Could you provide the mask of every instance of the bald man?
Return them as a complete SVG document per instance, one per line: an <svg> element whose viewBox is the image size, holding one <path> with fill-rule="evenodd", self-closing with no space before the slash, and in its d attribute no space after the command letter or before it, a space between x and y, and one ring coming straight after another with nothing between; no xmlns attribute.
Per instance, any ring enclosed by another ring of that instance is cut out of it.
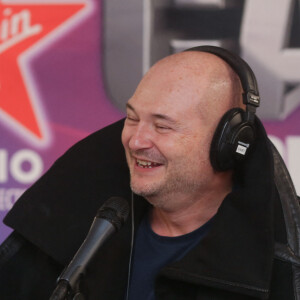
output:
<svg viewBox="0 0 300 300"><path fill-rule="evenodd" d="M30 189L26 192L6 219L6 223L16 230L1 249L13 248L3 264L0 280L5 287L3 299L48 299L55 286L55 280L63 268L71 259L82 241L97 207L110 195L121 195L131 199L131 219L94 257L78 287L87 299L130 300L223 299L248 300L259 299L282 300L299 299L299 267L296 256L291 257L290 239L292 226L286 215L291 216L300 206L292 192L286 187L282 198L280 181L275 183L279 170L285 186L292 186L290 181L286 182L286 169L272 148L261 123L256 119L256 142L249 157L236 168L222 171L213 168L210 158L211 143L217 126L224 114L232 108L245 108L242 98L242 89L239 77L225 61L216 55L199 51L188 51L169 56L156 63L143 78L127 104L127 114L124 125L120 121L92 135L72 148ZM294 211L286 213L283 201L291 201ZM12 282L6 277L13 277L16 288L6 288ZM58 206L56 199L63 199Z"/></svg>
<svg viewBox="0 0 300 300"><path fill-rule="evenodd" d="M146 198L154 207L151 220L151 226L155 233L164 236L176 236L188 233L198 228L213 217L224 198L232 190L232 172L215 172L211 166L209 156L211 140L217 125L224 113L232 108L242 104L242 92L238 80L231 69L224 61L212 54L197 52L183 52L166 58L157 63L143 78L136 91L127 104L127 116L122 135L122 141L125 149L131 177L131 187L133 192Z"/></svg>
<svg viewBox="0 0 300 300"><path fill-rule="evenodd" d="M143 196L154 208L144 218L149 218L150 228L161 240L152 240L152 245L144 247L151 239L151 232L147 232L147 224L138 231L136 242L133 269L133 276L129 299L155 299L154 292L154 277L161 267L185 253L187 248L191 248L202 239L208 230L207 223L216 213L224 198L232 189L232 171L222 172L215 172L211 165L209 157L211 141L218 122L226 111L240 104L242 92L238 79L229 66L221 59L212 54L201 52L184 52L167 57L155 64L142 80L134 94L127 104L127 116L122 134L122 142L125 149L128 165L130 170L131 188L135 194ZM164 248L170 255L160 262L155 255L169 242L169 246ZM190 236L184 244L183 237L194 231L194 237ZM163 237L173 237L172 240Z"/></svg>

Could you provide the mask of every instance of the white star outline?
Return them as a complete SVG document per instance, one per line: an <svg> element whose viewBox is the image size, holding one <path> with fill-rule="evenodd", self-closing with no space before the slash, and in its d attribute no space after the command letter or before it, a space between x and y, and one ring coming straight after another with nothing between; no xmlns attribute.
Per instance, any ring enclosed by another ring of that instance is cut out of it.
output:
<svg viewBox="0 0 300 300"><path fill-rule="evenodd" d="M83 8L42 38L36 42L17 57L17 65L19 66L20 72L27 90L31 105L42 135L42 139L38 138L26 128L3 110L0 109L0 117L2 120L1 125L5 126L10 130L16 133L21 139L38 148L44 148L49 147L53 139L53 138L48 126L48 120L42 104L42 97L38 90L36 81L31 72L31 62L33 58L40 54L45 50L53 43L64 37L67 33L72 31L89 17L94 11L95 5L92 0L33 0L29 1L15 0L2 0L0 3L8 5L13 4L27 5L36 4L44 5L55 4L63 5L64 4L83 4L86 6Z"/></svg>

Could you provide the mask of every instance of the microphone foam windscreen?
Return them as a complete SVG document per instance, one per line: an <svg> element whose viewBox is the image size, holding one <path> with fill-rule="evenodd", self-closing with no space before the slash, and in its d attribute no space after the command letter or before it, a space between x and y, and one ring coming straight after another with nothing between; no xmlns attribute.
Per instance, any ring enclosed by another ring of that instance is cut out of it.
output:
<svg viewBox="0 0 300 300"><path fill-rule="evenodd" d="M116 228L117 232L118 231L127 219L129 214L129 207L128 203L124 198L118 197L111 197L101 206L97 213L96 217L99 218L105 219L112 223Z"/></svg>

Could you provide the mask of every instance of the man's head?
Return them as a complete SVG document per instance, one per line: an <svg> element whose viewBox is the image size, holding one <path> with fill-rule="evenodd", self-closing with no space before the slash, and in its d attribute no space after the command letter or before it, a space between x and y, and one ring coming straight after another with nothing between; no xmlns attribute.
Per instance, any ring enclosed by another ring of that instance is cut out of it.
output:
<svg viewBox="0 0 300 300"><path fill-rule="evenodd" d="M216 127L223 114L231 108L240 106L242 93L239 80L234 72L223 60L216 56L208 53L191 51L172 55L160 61L152 67L139 84L132 98L128 101L127 112L122 138L131 175L131 187L134 192L143 196L155 205L167 209L171 205L180 207L180 197L194 201L201 195L229 184L231 172L219 173L214 171L209 160L209 153L211 141Z"/></svg>

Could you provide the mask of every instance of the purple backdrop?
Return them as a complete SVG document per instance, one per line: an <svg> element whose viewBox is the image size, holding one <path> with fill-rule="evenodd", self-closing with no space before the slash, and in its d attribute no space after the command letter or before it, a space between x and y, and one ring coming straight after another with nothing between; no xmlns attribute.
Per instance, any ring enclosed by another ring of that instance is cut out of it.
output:
<svg viewBox="0 0 300 300"><path fill-rule="evenodd" d="M22 192L39 178L52 164L63 153L73 144L91 133L121 118L123 113L114 106L105 92L104 85L107 79L102 75L102 44L104 39L102 35L102 2L97 0L38 0L32 1L20 0L0 1L0 133L1 137L0 152L0 219L2 220ZM264 121L267 131L286 161L298 191L300 190L300 174L298 168L300 161L298 153L300 148L300 108L295 108L286 118L272 121ZM16 119L8 115L7 103L18 110L20 106L17 101L23 101L21 97L15 100L12 96L20 87L11 76L11 70L21 70L23 79L31 100L30 104L42 131L42 138L38 138L24 127L21 121L22 110ZM257 33L251 35L252 24L258 24L259 15L251 13L251 7L247 8L248 13L244 28L245 38L252 37L259 33L264 26L257 28ZM120 22L128 22L131 31L139 27L130 22L137 14L132 13L130 20L120 11ZM9 234L10 229L0 224L0 242ZM109 15L107 29L116 29L108 32L117 34L122 28L115 27ZM115 46L111 53L120 58L116 37L110 46ZM122 37L131 41L141 33L140 29L132 38L122 33ZM11 31L13 20L19 23L19 27ZM139 9L140 15L142 9L129 0L131 7ZM262 84L261 89L273 90L267 84ZM254 5L263 5L261 1L250 1ZM122 44L131 56L131 49L127 49L127 43ZM107 11L111 13L113 9L107 4ZM54 26L56 18L62 20ZM245 41L243 45L251 42L251 38ZM275 37L277 32L276 25L273 31ZM4 86L9 77L9 86ZM272 101L271 97L261 101ZM66 15L63 15L63 8L66 8ZM125 70L125 77L131 73ZM47 22L52 24L47 30ZM126 81L119 85L127 86ZM135 50L139 48L133 42ZM157 45L154 38L153 47ZM133 59L138 56L134 52ZM258 59L258 67L262 65ZM30 27L25 21L30 21ZM263 22L266 16L262 15ZM45 19L41 18L45 13Z"/></svg>
<svg viewBox="0 0 300 300"><path fill-rule="evenodd" d="M61 26L65 32L56 35L55 30L50 37L50 42L45 39L44 44L30 53L26 59L27 69L33 81L33 87L38 95L39 114L43 117L48 137L46 144L38 141L33 141L24 137L21 125L17 124L15 129L0 114L0 133L1 137L0 154L0 215L2 220L21 192L35 181L41 172L45 172L60 155L73 144L90 133L119 119L123 115L108 100L104 90L101 71L101 26L100 22L101 8L101 1L93 1L76 14L80 15L74 22L67 20ZM6 226L1 225L0 241L4 239L10 231ZM5 7L0 7L3 21ZM21 5L26 6L26 1L22 1ZM1 69L0 73L5 74L5 70ZM75 5L79 1L73 1ZM19 5L15 4L14 9ZM68 2L71 6L72 1Z"/></svg>

